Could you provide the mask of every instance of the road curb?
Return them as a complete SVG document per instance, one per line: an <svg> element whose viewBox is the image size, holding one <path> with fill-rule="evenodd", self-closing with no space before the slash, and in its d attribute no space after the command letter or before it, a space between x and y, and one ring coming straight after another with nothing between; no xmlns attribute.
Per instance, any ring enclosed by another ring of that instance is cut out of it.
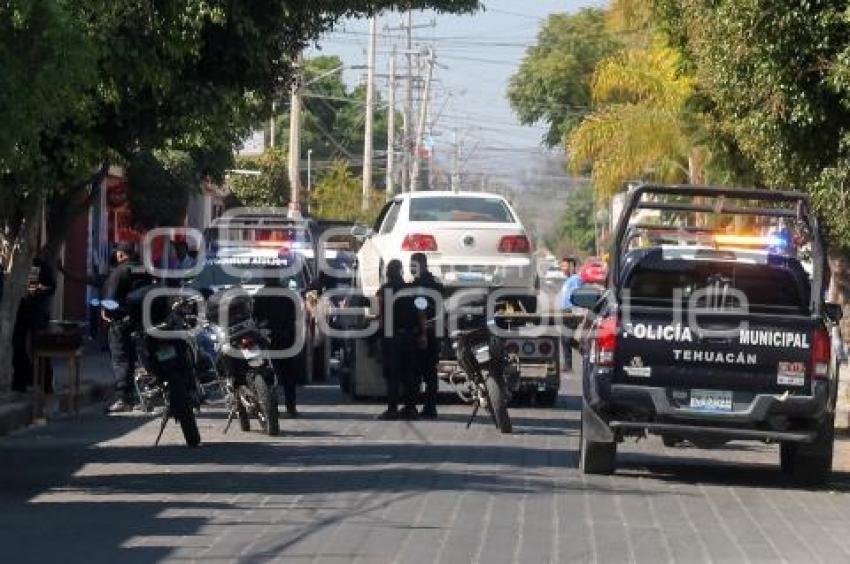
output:
<svg viewBox="0 0 850 564"><path fill-rule="evenodd" d="M27 427L33 423L32 414L32 397L25 397L19 400L0 405L0 436L8 435L17 430ZM89 384L83 383L81 387L78 403L80 409L102 402L108 397L112 390L110 386L99 384ZM69 404L69 396L65 390L54 396L54 401L58 400L58 407L56 411L56 415L52 415L48 420L67 416Z"/></svg>

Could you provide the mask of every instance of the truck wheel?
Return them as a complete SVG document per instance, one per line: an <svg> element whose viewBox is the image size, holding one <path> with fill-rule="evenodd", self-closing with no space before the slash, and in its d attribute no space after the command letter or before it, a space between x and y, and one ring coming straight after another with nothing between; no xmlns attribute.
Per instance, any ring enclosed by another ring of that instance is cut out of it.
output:
<svg viewBox="0 0 850 564"><path fill-rule="evenodd" d="M834 415L828 417L824 422L815 441L811 444L785 443L780 444L780 460L782 471L792 477L794 481L803 485L818 485L826 483L831 476L833 457L834 427Z"/></svg>
<svg viewBox="0 0 850 564"><path fill-rule="evenodd" d="M591 474L608 475L614 472L616 465L616 442L595 442L587 440L583 430L583 423L582 425L580 439L579 467L583 474Z"/></svg>

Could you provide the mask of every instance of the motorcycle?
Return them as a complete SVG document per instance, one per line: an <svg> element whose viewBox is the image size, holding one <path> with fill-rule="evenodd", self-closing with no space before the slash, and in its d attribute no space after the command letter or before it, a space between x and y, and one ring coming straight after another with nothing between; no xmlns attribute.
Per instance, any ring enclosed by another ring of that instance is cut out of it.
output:
<svg viewBox="0 0 850 564"><path fill-rule="evenodd" d="M212 344L213 360L219 373L224 377L229 412L224 434L228 431L234 419L238 419L241 430L246 432L250 430L252 417L257 419L263 432L271 437L280 433L278 404L276 392L276 373L267 352L271 346L265 331L255 321L252 310L252 300L247 296L241 296L228 300L227 328L218 325L219 300L215 295L209 300L208 315L209 323L208 338Z"/></svg>
<svg viewBox="0 0 850 564"><path fill-rule="evenodd" d="M201 441L195 414L200 405L196 375L198 351L194 338L163 338L152 336L142 322L142 305L145 294L157 286L147 285L128 294L128 311L122 311L118 303L112 300L93 300L92 304L101 307L117 320L112 322L128 325L135 346L136 368L134 383L143 408L148 412L152 412L157 404L162 405L161 424L154 445L158 445L168 421L173 417L180 425L186 444L191 447L197 447ZM191 331L192 327L188 320L189 312L194 306L191 298L175 300L169 307L161 298L153 302L151 317L155 329L163 331Z"/></svg>
<svg viewBox="0 0 850 564"><path fill-rule="evenodd" d="M474 409L466 425L468 429L482 407L488 411L494 424L499 431L505 434L512 433L512 424L508 410L512 392L519 377L520 369L518 357L507 353L501 338L492 332L492 322L487 322L483 316L466 315L463 320L465 326L454 331L450 336L451 345L457 360L457 369L449 375L448 380L461 400L472 405ZM428 309L428 300L423 297L418 297L413 300L417 310L425 313Z"/></svg>

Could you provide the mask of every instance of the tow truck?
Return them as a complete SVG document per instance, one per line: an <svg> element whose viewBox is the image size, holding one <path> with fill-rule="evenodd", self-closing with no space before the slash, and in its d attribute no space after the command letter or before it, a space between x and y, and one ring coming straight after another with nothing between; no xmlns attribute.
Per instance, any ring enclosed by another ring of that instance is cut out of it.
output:
<svg viewBox="0 0 850 564"><path fill-rule="evenodd" d="M707 187L641 185L629 194L615 233L606 288L584 287L573 293L573 303L590 310L580 326L578 338L583 391L580 452L580 467L585 474L606 474L615 471L618 442L651 434L660 435L668 447L687 441L700 448L715 448L731 440L750 440L779 444L781 469L801 482L816 483L827 480L832 468L833 429L838 379L836 356L830 337L841 317L841 308L824 300L829 275L820 228L805 193Z"/></svg>

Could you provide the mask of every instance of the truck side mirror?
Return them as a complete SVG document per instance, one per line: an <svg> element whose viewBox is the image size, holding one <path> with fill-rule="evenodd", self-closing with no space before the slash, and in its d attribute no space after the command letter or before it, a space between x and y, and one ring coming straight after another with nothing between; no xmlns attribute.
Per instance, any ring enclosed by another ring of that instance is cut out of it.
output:
<svg viewBox="0 0 850 564"><path fill-rule="evenodd" d="M841 304L831 303L825 303L825 312L827 316L831 320L836 323L840 322L843 317L843 310Z"/></svg>
<svg viewBox="0 0 850 564"><path fill-rule="evenodd" d="M601 299L603 293L602 289L594 286L586 286L575 289L569 298L572 304L578 307L586 309L594 309Z"/></svg>
<svg viewBox="0 0 850 564"><path fill-rule="evenodd" d="M367 238L373 234L372 229L367 226L361 224L357 224L352 227L350 232L352 236L361 241Z"/></svg>

